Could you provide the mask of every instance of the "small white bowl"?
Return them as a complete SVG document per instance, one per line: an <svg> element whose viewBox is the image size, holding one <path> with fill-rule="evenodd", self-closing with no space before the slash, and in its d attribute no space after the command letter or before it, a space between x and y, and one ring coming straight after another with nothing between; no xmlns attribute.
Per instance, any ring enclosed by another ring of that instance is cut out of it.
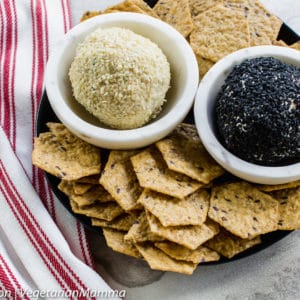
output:
<svg viewBox="0 0 300 300"><path fill-rule="evenodd" d="M58 118L76 135L89 143L102 147L112 149L129 149L142 147L150 144L166 136L185 118L192 106L199 82L197 61L191 48L183 36L169 25L159 20L145 15L133 13L112 13L98 16L79 24L69 31L57 45L48 62L45 75L45 85L50 104ZM161 48L170 63L171 71L171 87L167 94L167 101L158 117L148 124L140 128L128 130L115 130L102 127L99 121L89 113L74 99L68 73L78 43L82 42L87 35L98 28L108 28L114 26L126 28L151 40Z"/></svg>
<svg viewBox="0 0 300 300"><path fill-rule="evenodd" d="M218 163L231 173L239 177L252 182L264 184L282 184L300 179L300 163L297 163L285 166L262 166L247 162L239 158L231 153L221 144L216 136L216 130L214 122L215 106L215 100L226 78L229 74L234 66L247 59L258 57L269 56L276 58L284 62L300 67L300 55L299 51L283 47L273 46L258 46L249 48L242 49L227 56L215 64L208 72L201 81L196 95L194 109L194 114L196 126L201 139L207 150Z"/></svg>

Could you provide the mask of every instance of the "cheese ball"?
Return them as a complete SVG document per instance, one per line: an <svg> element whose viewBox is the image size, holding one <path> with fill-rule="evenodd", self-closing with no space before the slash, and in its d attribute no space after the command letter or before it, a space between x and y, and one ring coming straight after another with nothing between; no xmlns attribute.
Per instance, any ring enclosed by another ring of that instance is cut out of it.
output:
<svg viewBox="0 0 300 300"><path fill-rule="evenodd" d="M76 54L69 71L69 76L73 91L74 98L89 112L109 127L117 129L131 129L143 126L159 114L166 100L166 94L170 86L170 66L166 57L160 48L150 40L127 29L115 27L104 29L100 28L91 33L76 49Z"/></svg>

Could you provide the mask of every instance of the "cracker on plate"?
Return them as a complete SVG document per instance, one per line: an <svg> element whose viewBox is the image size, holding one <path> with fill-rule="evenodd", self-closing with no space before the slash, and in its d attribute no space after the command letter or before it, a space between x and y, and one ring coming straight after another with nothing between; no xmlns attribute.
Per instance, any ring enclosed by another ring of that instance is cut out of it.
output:
<svg viewBox="0 0 300 300"><path fill-rule="evenodd" d="M84 193L88 192L88 190L92 188L95 185L88 183L83 183L75 181L72 182L73 186L73 189L75 194L80 195L84 194Z"/></svg>
<svg viewBox="0 0 300 300"><path fill-rule="evenodd" d="M202 13L215 6L223 4L223 0L189 0L191 14L193 18L194 17Z"/></svg>
<svg viewBox="0 0 300 300"><path fill-rule="evenodd" d="M138 258L142 258L139 252L136 248L135 245L128 241L125 241L124 238L125 233L124 232L109 228L103 228L103 232L107 245L115 251L121 253Z"/></svg>
<svg viewBox="0 0 300 300"><path fill-rule="evenodd" d="M151 244L141 244L136 245L137 249L147 262L151 269L165 271L176 272L190 275L194 271L197 266L198 265L190 262L175 260Z"/></svg>
<svg viewBox="0 0 300 300"><path fill-rule="evenodd" d="M245 182L236 182L213 187L210 202L210 206L208 216L232 233L244 239L251 239L259 235L273 231L277 229L277 225L279 218L279 213L278 202L270 196L260 191L252 185Z"/></svg>
<svg viewBox="0 0 300 300"><path fill-rule="evenodd" d="M32 154L32 161L34 165L57 177L67 180L75 180L88 175L99 174L101 165L100 160L100 149L85 142L74 135L66 128L59 125L56 126L53 122L47 124L51 131L49 132L42 133L34 139L34 146ZM61 128L58 131L57 128Z"/></svg>
<svg viewBox="0 0 300 300"><path fill-rule="evenodd" d="M240 12L232 10L220 5L218 5L208 10L194 18L195 29L193 31L190 36L190 43L195 53L214 62L216 62L225 56L239 49L248 47L250 45L249 26L247 21L243 15Z"/></svg>
<svg viewBox="0 0 300 300"><path fill-rule="evenodd" d="M300 186L300 180L296 180L298 181L295 181L283 184L271 185L257 185L257 188L262 191L269 192L280 190L295 188Z"/></svg>
<svg viewBox="0 0 300 300"><path fill-rule="evenodd" d="M200 189L183 199L179 199L145 189L140 198L139 197L139 202L149 211L158 218L163 226L171 226L194 225L200 225L204 223L206 219L209 205L209 193L205 190Z"/></svg>
<svg viewBox="0 0 300 300"><path fill-rule="evenodd" d="M178 173L168 169L158 150L153 147L151 147L131 157L131 161L139 182L142 187L146 188L165 194L175 197L179 198L183 198L187 196L195 191L202 186L202 184L190 178L185 175Z"/></svg>
<svg viewBox="0 0 300 300"><path fill-rule="evenodd" d="M136 216L132 215L134 214L129 214L125 213L117 217L111 221L107 221L102 219L92 218L91 221L92 225L95 226L100 226L102 227L115 229L121 231L125 231L127 232L129 230L136 220Z"/></svg>
<svg viewBox="0 0 300 300"><path fill-rule="evenodd" d="M218 235L217 235L207 242L205 245L206 246L212 249L229 259L238 254L262 242L260 236L258 236L252 239L243 239L232 234L224 229L221 229Z"/></svg>
<svg viewBox="0 0 300 300"><path fill-rule="evenodd" d="M197 264L206 262L217 261L220 259L220 255L216 252L206 247L200 246L194 250L191 250L185 247L175 243L167 241L163 241L165 242L156 242L154 246L158 248L174 259L179 260L188 261Z"/></svg>
<svg viewBox="0 0 300 300"><path fill-rule="evenodd" d="M204 76L214 64L214 62L201 56L195 53L197 61L199 70L199 76L201 80Z"/></svg>
<svg viewBox="0 0 300 300"><path fill-rule="evenodd" d="M111 221L123 213L124 213L124 211L116 202L98 203L98 202L88 206L79 207L76 202L71 199L70 200L70 204L72 209L74 213L85 215L92 218L102 219L107 221Z"/></svg>
<svg viewBox="0 0 300 300"><path fill-rule="evenodd" d="M278 230L300 230L300 187L298 186L297 188L293 188L284 190L279 190L272 193L273 197L279 202L279 213Z"/></svg>
<svg viewBox="0 0 300 300"><path fill-rule="evenodd" d="M164 239L163 238L150 231L150 229L146 216L145 212L142 212L137 221L135 221L129 230L125 237L125 240L128 240L137 243L148 241L161 241Z"/></svg>
<svg viewBox="0 0 300 300"><path fill-rule="evenodd" d="M125 211L132 210L138 208L138 204L137 201L143 189L140 186L137 178L130 161L131 156L137 153L137 151L119 151L115 150L110 152L109 157L101 176L100 181L102 185L112 196L119 204Z"/></svg>
<svg viewBox="0 0 300 300"><path fill-rule="evenodd" d="M270 12L264 7L260 1L256 0L224 0L224 5L243 14L249 23L250 37L250 46L267 45L271 45L277 38L280 28L282 25L282 21Z"/></svg>
<svg viewBox="0 0 300 300"><path fill-rule="evenodd" d="M201 142L199 137L197 138L193 135L189 136L188 131L183 131L184 124L182 124L177 131L176 128L173 133L169 136L156 143L157 148L159 149L169 169L186 175L202 183L207 184L224 173L224 169L219 166L208 153Z"/></svg>
<svg viewBox="0 0 300 300"><path fill-rule="evenodd" d="M181 245L186 247L192 250L194 250L218 233L219 228L216 223L215 225L209 224L209 225L205 223L199 226L199 225L182 226L164 227L154 215L147 211L146 215L150 228L151 232L165 239Z"/></svg>

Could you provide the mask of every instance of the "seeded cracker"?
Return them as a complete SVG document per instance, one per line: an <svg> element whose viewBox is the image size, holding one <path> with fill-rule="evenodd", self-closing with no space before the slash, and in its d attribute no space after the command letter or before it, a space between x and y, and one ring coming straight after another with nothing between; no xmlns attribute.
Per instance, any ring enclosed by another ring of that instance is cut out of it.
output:
<svg viewBox="0 0 300 300"><path fill-rule="evenodd" d="M138 258L141 258L141 256L136 248L133 244L129 242L124 240L124 232L119 231L112 229L107 228L103 228L103 232L107 245L115 251L131 256Z"/></svg>
<svg viewBox="0 0 300 300"><path fill-rule="evenodd" d="M99 179L100 175L98 173L97 175L93 175L80 178L77 180L76 181L76 182L81 183L87 183L92 184L94 185L99 184Z"/></svg>
<svg viewBox="0 0 300 300"><path fill-rule="evenodd" d="M58 189L68 196L74 195L73 184L68 181L64 180L61 180L59 184L58 185Z"/></svg>
<svg viewBox="0 0 300 300"><path fill-rule="evenodd" d="M279 217L278 202L270 196L261 192L253 186L245 182L238 182L236 183L224 184L224 185L213 188L210 202L210 206L208 216L232 233L242 238L251 239L261 234L267 233L276 230Z"/></svg>
<svg viewBox="0 0 300 300"><path fill-rule="evenodd" d="M205 223L201 225L168 227L164 227L154 215L147 211L146 214L147 218L150 228L151 232L156 234L167 240L171 241L186 247L192 250L194 250L218 233L219 229L218 225L214 223Z"/></svg>
<svg viewBox="0 0 300 300"><path fill-rule="evenodd" d="M224 0L224 5L241 13L245 16L249 23L250 37L250 46L265 45L271 45L276 39L278 35L282 22L281 20L271 13L257 0Z"/></svg>
<svg viewBox="0 0 300 300"><path fill-rule="evenodd" d="M300 42L297 42L293 44L289 46L289 47L293 49L298 50L300 51Z"/></svg>
<svg viewBox="0 0 300 300"><path fill-rule="evenodd" d="M205 245L206 246L212 249L229 259L238 254L262 242L260 236L256 237L252 239L241 239L241 238L234 235L224 229L221 229L219 234L217 235L212 239L208 241Z"/></svg>
<svg viewBox="0 0 300 300"><path fill-rule="evenodd" d="M182 199L195 191L203 185L198 182L193 180L186 176L182 174L169 170L165 164L158 150L153 147L149 148L130 158L132 163L138 179L141 186L159 192L175 197Z"/></svg>
<svg viewBox="0 0 300 300"><path fill-rule="evenodd" d="M143 189L140 186L130 161L131 156L137 153L137 151L111 151L107 162L103 172L100 179L100 182L103 186L112 196L119 204L124 210L131 210L137 208L137 200L142 192Z"/></svg>
<svg viewBox="0 0 300 300"><path fill-rule="evenodd" d="M110 194L100 185L99 184L94 186L85 193L80 195L75 195L77 194L70 195L70 199L74 201L80 207L90 205L96 202L106 203L107 202L114 202L114 200Z"/></svg>
<svg viewBox="0 0 300 300"><path fill-rule="evenodd" d="M204 76L214 64L215 63L210 60L206 59L201 56L196 54L196 57L198 65L199 71L199 76L201 80Z"/></svg>
<svg viewBox="0 0 300 300"><path fill-rule="evenodd" d="M208 248L201 246L194 250L191 250L187 248L172 242L156 242L155 246L171 257L177 260L189 261L190 262L197 264L206 262L217 261L220 259L220 255L216 252Z"/></svg>
<svg viewBox="0 0 300 300"><path fill-rule="evenodd" d="M129 230L126 236L125 235L125 240L131 241L135 243L137 243L149 241L154 241L152 242L161 241L165 239L151 232L150 229L146 216L145 212L142 212L137 221L134 222L134 223Z"/></svg>
<svg viewBox="0 0 300 300"><path fill-rule="evenodd" d="M115 229L121 231L128 231L134 223L136 220L136 216L129 214L123 214L111 221L107 221L99 219L94 218L93 217L91 221L93 226L100 226L102 227Z"/></svg>
<svg viewBox="0 0 300 300"><path fill-rule="evenodd" d="M154 10L159 17L164 21L168 23L172 26L178 31L185 37L189 35L193 29L193 23L192 19L188 0L159 0L155 6L154 5Z"/></svg>
<svg viewBox="0 0 300 300"><path fill-rule="evenodd" d="M223 4L223 0L189 0L190 5L191 15L194 17L198 15L215 6Z"/></svg>
<svg viewBox="0 0 300 300"><path fill-rule="evenodd" d="M85 215L89 217L101 219L109 221L111 221L115 218L125 212L122 209L118 204L114 202L102 203L97 203L92 205L81 207L78 206L76 202L71 199L70 198L70 202L72 210L76 213Z"/></svg>
<svg viewBox="0 0 300 300"><path fill-rule="evenodd" d="M93 17L97 16L101 14L101 11L88 11L84 13L81 17L80 22L82 22Z"/></svg>
<svg viewBox="0 0 300 300"><path fill-rule="evenodd" d="M278 230L296 230L300 229L300 187L296 187L298 188L277 191L272 193L273 197L278 200L279 204L279 213Z"/></svg>
<svg viewBox="0 0 300 300"><path fill-rule="evenodd" d="M83 141L78 138L65 128L58 131L42 133L34 139L34 148L32 154L32 161L34 165L57 177L67 180L75 180L85 176L100 173L100 150L97 148ZM53 123L48 123L48 128L54 127Z"/></svg>
<svg viewBox="0 0 300 300"><path fill-rule="evenodd" d="M177 128L179 129L174 131L172 135L156 143L157 148L159 149L169 169L186 175L200 182L207 184L212 180L224 173L224 171L212 158L205 149L199 137L191 136L184 130L183 132L184 124Z"/></svg>
<svg viewBox="0 0 300 300"><path fill-rule="evenodd" d="M82 183L75 181L72 182L73 185L74 193L78 195L81 195L85 193L94 186L93 185L93 184L86 183Z"/></svg>
<svg viewBox="0 0 300 300"><path fill-rule="evenodd" d="M163 226L170 226L193 225L200 225L204 223L206 219L209 205L209 195L207 191L203 190L198 190L192 194L183 199L179 199L145 189L140 198L139 197L139 202L149 211L158 218Z"/></svg>
<svg viewBox="0 0 300 300"><path fill-rule="evenodd" d="M295 181L283 184L273 185L258 185L257 188L262 191L268 192L280 190L295 188L300 186L300 180L296 181Z"/></svg>
<svg viewBox="0 0 300 300"><path fill-rule="evenodd" d="M235 51L249 46L249 28L248 23L244 16L240 12L231 10L220 5L208 10L194 18L195 29L193 31L190 36L190 43L195 53L214 62L216 62L225 56Z"/></svg>
<svg viewBox="0 0 300 300"><path fill-rule="evenodd" d="M167 255L162 251L150 244L146 244L144 245L136 245L137 249L148 263L151 269L158 270L174 272L176 272L190 275L194 271L197 266L198 265L190 262L174 260L169 256Z"/></svg>

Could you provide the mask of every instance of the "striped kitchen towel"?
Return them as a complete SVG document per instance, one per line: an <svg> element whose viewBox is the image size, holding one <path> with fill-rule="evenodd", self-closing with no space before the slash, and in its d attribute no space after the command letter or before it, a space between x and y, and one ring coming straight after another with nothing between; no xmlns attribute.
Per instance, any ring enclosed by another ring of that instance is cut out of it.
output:
<svg viewBox="0 0 300 300"><path fill-rule="evenodd" d="M32 166L31 154L35 129L35 120L39 104L43 91L43 79L45 67L49 54L56 42L71 26L71 14L68 0L0 0L0 215L0 299L31 299L34 291L39 297L41 292L48 293L42 298L56 298L55 293L65 299L89 299L87 292L84 297L79 292L92 291L91 297L111 290L96 272L92 270L93 264L88 245L84 228L70 215L55 197L40 170ZM53 292L53 297L49 295Z"/></svg>

